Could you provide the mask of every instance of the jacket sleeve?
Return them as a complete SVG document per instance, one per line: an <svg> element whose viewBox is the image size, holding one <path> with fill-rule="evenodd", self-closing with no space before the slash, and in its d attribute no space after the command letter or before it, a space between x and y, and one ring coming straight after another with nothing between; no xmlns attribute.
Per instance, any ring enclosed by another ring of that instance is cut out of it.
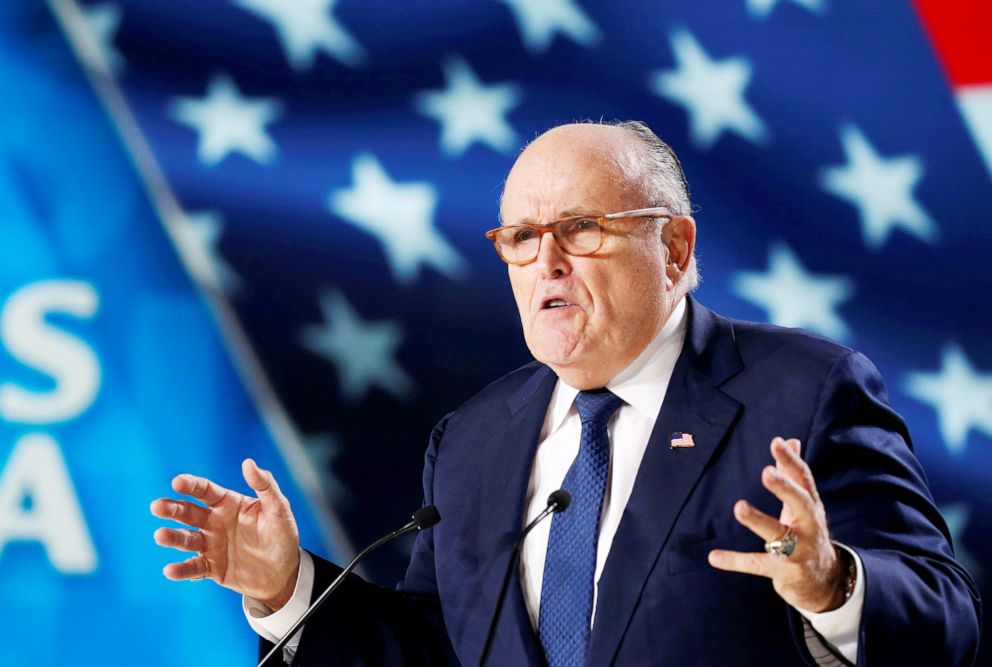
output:
<svg viewBox="0 0 992 667"><path fill-rule="evenodd" d="M865 356L851 351L834 365L824 383L803 453L810 466L828 516L832 538L854 549L862 560L865 579L865 596L859 632L858 665L934 664L971 665L977 653L981 610L978 592L970 576L954 558L948 529L933 501L903 420L889 407L884 384L877 370ZM792 628L802 627L796 620Z"/></svg>
<svg viewBox="0 0 992 667"><path fill-rule="evenodd" d="M429 666L458 664L447 636L439 602L434 571L432 530L425 530L417 535L406 579L395 589L376 586L355 575L349 575L344 582L306 624L292 665L304 667L358 666L371 667L392 665ZM434 428L425 458L424 479L424 505L432 504L434 464L448 416ZM314 555L315 577L312 599L316 599L343 569ZM259 657L264 656L273 645L261 639Z"/></svg>

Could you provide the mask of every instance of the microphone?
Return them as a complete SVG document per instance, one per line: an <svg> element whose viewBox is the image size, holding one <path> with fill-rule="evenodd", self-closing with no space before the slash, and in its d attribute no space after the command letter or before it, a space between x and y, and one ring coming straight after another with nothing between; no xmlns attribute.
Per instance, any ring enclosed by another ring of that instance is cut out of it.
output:
<svg viewBox="0 0 992 667"><path fill-rule="evenodd" d="M570 504L571 498L570 493L563 489L558 489L549 495L546 508L522 530L515 544L505 572L501 587L478 665L484 667L491 649L499 619L504 605L506 595L513 570L519 559L521 548L525 538L534 527L548 516L566 510Z"/></svg>
<svg viewBox="0 0 992 667"><path fill-rule="evenodd" d="M435 505L428 505L417 510L413 515L411 520L398 529L379 539L358 553L334 580L308 608L300 618L282 637L256 666L263 667L274 655L279 654L285 645L328 598L331 594L366 555L381 546L409 532L424 530L433 526L442 519Z"/></svg>

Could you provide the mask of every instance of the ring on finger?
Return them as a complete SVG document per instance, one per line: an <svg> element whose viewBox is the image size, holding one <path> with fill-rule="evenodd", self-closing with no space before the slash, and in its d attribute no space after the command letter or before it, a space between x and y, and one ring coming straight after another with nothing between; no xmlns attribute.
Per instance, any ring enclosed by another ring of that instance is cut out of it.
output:
<svg viewBox="0 0 992 667"><path fill-rule="evenodd" d="M798 540L796 533L790 528L786 528L785 532L778 538L765 543L764 548L767 553L783 558L788 558L793 554L796 548Z"/></svg>

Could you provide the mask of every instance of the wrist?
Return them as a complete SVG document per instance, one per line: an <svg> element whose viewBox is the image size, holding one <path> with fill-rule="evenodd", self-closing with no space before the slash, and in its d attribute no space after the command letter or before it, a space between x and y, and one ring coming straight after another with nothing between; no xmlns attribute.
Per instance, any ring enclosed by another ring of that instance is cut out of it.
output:
<svg viewBox="0 0 992 667"><path fill-rule="evenodd" d="M274 612L278 611L287 604L294 594L299 576L300 568L300 559L299 554L297 551L292 569L279 590L275 595L269 598L260 599L261 602Z"/></svg>
<svg viewBox="0 0 992 667"><path fill-rule="evenodd" d="M836 610L845 604L851 597L855 588L857 576L857 570L854 558L847 550L835 545L836 562L835 575L832 579L832 587L833 595L827 606L822 610L823 612Z"/></svg>

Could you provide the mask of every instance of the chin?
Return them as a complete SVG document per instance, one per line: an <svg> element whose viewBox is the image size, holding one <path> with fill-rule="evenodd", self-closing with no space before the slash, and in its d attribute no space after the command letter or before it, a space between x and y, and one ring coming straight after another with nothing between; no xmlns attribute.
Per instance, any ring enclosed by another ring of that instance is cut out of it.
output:
<svg viewBox="0 0 992 667"><path fill-rule="evenodd" d="M540 346L530 346L531 352L535 359L551 367L557 371L561 368L565 368L573 365L581 361L584 351L578 343L570 341L566 343L557 345L553 344L550 345L546 342Z"/></svg>

